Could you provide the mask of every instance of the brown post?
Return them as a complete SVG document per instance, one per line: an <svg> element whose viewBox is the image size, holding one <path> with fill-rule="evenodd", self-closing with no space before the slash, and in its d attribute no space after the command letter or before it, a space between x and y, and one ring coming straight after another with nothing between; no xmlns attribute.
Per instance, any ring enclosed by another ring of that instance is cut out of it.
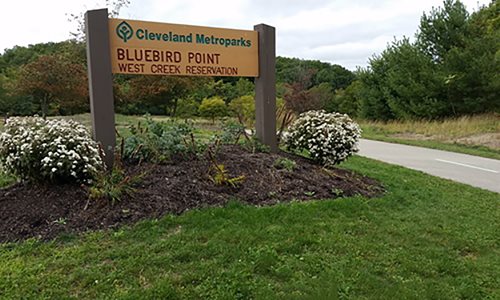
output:
<svg viewBox="0 0 500 300"><path fill-rule="evenodd" d="M258 32L259 50L258 48L259 62L259 76L255 80L255 96L256 118L256 134L258 139L264 144L270 147L274 153L278 150L277 144L276 127L276 97L275 74L276 57L275 38L275 28L264 24L259 24L254 26L254 30Z"/></svg>
<svg viewBox="0 0 500 300"><path fill-rule="evenodd" d="M109 36L108 19L108 13L107 9L93 10L87 11L85 15L87 50L87 59L88 69L89 89L93 135L94 139L101 144L105 154L104 160L109 170L111 170L114 160L114 151L116 142L115 129L115 121L113 97L113 92Z"/></svg>

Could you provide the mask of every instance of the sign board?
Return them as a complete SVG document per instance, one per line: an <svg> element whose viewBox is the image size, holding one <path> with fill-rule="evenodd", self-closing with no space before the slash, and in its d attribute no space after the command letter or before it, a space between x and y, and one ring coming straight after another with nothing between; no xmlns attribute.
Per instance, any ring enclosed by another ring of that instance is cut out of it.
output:
<svg viewBox="0 0 500 300"><path fill-rule="evenodd" d="M109 19L107 9L86 11L85 19L89 89L93 135L94 139L100 143L105 154L104 159L110 171L114 161L114 154L116 143L112 73L133 74L204 76L232 76L255 77L256 136L259 140L270 147L272 151L278 151L276 134L275 45L275 28L264 24L254 25L254 31L228 29L117 19Z"/></svg>
<svg viewBox="0 0 500 300"><path fill-rule="evenodd" d="M238 76L259 77L258 44L258 31L240 30L140 21L117 19L109 19L109 35L112 72L124 74L184 75L189 76Z"/></svg>

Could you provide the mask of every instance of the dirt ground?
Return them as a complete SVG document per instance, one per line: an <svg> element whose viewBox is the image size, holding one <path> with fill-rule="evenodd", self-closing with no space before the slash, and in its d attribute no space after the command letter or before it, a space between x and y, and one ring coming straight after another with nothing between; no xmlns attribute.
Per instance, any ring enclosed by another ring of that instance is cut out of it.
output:
<svg viewBox="0 0 500 300"><path fill-rule="evenodd" d="M89 200L87 187L75 185L37 185L26 183L20 183L5 189L0 189L0 242L17 241L33 237L45 240L52 239L63 233L77 233L91 230L115 228L123 224L130 224L143 219L157 218L167 214L180 214L191 209L213 206L223 206L228 200L236 200L259 206L294 200L331 199L359 194L368 197L378 196L384 192L383 187L374 180L349 171L335 168L326 170L304 158L285 153L276 154L262 153L251 153L238 146L224 146L215 156L216 164L223 164L230 177L244 176L242 182L236 186L226 185L216 185L212 179L215 174L213 162L207 157L195 159L181 159L165 165L146 164L126 166L126 172L132 176L142 175L131 196L125 196L113 205L107 200ZM294 161L296 165L291 171L276 165L277 159L284 157Z"/></svg>

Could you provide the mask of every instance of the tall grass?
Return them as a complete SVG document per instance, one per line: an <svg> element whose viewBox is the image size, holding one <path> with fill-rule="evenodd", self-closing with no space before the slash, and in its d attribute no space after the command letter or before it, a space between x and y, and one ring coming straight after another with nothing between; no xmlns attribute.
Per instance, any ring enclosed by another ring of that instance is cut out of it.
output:
<svg viewBox="0 0 500 300"><path fill-rule="evenodd" d="M487 133L500 133L500 114L490 113L481 115L465 116L441 120L429 121L425 120L405 121L391 121L387 122L375 121L358 120L363 127L375 132L388 134L407 133L419 134L431 137L437 140L447 140L471 136L472 135Z"/></svg>

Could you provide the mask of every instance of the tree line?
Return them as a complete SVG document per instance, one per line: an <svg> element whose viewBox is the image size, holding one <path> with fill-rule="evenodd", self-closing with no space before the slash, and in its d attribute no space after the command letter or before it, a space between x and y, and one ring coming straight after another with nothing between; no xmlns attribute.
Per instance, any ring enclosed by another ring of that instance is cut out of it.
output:
<svg viewBox="0 0 500 300"><path fill-rule="evenodd" d="M393 41L382 53L371 58L368 68L357 71L357 80L343 91L341 103L357 103L352 112L363 118L384 120L393 119L432 119L496 111L500 110L500 5L498 1L493 1L470 15L460 1L445 0L442 7L434 8L428 13L423 13L414 42L407 38Z"/></svg>
<svg viewBox="0 0 500 300"><path fill-rule="evenodd" d="M407 38L395 40L381 53L369 59L369 66L352 72L339 65L311 60L277 57L276 69L278 106L284 115L297 114L308 110L317 109L347 113L354 117L383 120L395 119L438 118L500 110L500 67L500 6L495 0L470 15L460 1L445 0L442 7L434 8L428 13L424 13L414 40ZM85 44L77 39L56 43L46 43L8 49L0 56L0 115L58 115L75 114L89 111ZM234 113L241 118L252 119L254 85L252 78L132 75L114 74L114 96L116 111L125 114L154 114L184 117L201 116L214 118Z"/></svg>
<svg viewBox="0 0 500 300"><path fill-rule="evenodd" d="M75 114L89 111L85 47L84 43L73 41L66 41L57 43L46 43L8 49L0 56L0 114L27 115L35 114L58 115ZM205 99L221 99L227 106L234 100L244 96L252 98L254 91L253 78L223 77L197 77L175 76L134 75L114 74L113 79L116 112L127 114L152 114L176 116L197 116L200 112L200 106ZM333 91L347 87L355 78L354 73L338 65L315 61L277 57L277 83L278 97L282 99L289 89L290 85L301 79L304 72L313 74L307 88L322 84L328 86L328 90L333 96Z"/></svg>

